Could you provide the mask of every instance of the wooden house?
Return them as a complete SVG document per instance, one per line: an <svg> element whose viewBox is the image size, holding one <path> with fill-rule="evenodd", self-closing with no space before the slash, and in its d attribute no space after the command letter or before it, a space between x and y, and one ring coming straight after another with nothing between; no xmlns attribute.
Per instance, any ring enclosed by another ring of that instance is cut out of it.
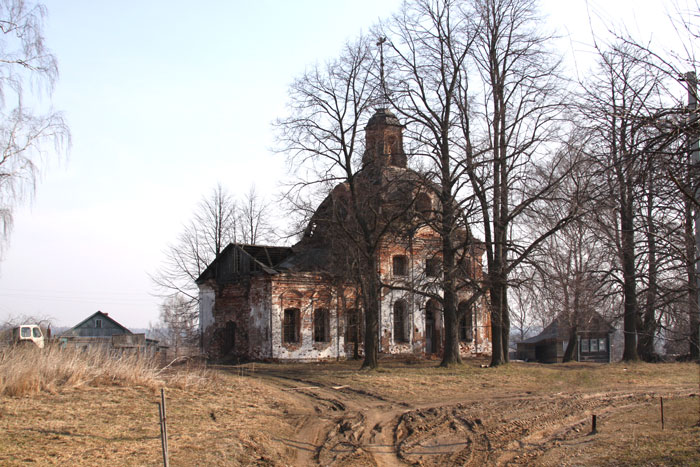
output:
<svg viewBox="0 0 700 467"><path fill-rule="evenodd" d="M96 349L118 353L137 353L141 355L154 355L161 350L157 340L147 339L143 333L134 333L103 312L97 311L59 336L58 340L62 348L72 347L85 350Z"/></svg>
<svg viewBox="0 0 700 467"><path fill-rule="evenodd" d="M569 318L562 314L556 318L538 335L517 344L517 358L527 361L536 361L542 363L557 363L562 362L567 347L572 336L576 341L576 348L573 354L573 360L584 362L596 362L607 363L612 361L612 345L615 328L597 313L593 313L588 319L581 319L573 331Z"/></svg>

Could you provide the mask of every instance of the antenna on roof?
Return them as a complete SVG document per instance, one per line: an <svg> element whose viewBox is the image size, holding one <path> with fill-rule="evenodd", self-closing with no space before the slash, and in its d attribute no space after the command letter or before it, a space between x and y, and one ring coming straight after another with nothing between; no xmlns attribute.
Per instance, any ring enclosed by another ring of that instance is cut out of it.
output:
<svg viewBox="0 0 700 467"><path fill-rule="evenodd" d="M389 104L388 94L386 89L386 85L384 71L383 46L387 39L385 36L379 38L376 44L379 48L380 54L380 83L382 91L382 98L380 102L380 107L386 109L388 108Z"/></svg>

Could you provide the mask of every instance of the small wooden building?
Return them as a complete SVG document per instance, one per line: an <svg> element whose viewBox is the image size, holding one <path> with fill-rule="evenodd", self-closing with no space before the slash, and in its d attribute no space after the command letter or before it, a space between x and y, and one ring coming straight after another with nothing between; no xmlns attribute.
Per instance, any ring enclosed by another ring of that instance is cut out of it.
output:
<svg viewBox="0 0 700 467"><path fill-rule="evenodd" d="M97 311L70 329L62 333L58 339L61 347L65 348L69 347L83 349L99 349L121 354L126 353L136 353L140 355L154 355L161 350L157 340L147 339L143 333L135 334L112 318L106 313Z"/></svg>
<svg viewBox="0 0 700 467"><path fill-rule="evenodd" d="M536 361L542 363L557 363L562 362L567 347L572 336L572 330L568 318L562 314L556 318L538 335L517 344L517 358L526 361ZM608 363L612 361L612 342L615 329L596 312L590 318L578 324L575 330L576 348L573 356L574 360L584 362L595 362Z"/></svg>

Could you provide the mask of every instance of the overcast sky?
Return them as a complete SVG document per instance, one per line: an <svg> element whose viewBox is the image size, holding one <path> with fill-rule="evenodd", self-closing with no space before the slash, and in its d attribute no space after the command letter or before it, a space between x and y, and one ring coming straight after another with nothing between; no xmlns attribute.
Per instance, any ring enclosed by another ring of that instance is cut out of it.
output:
<svg viewBox="0 0 700 467"><path fill-rule="evenodd" d="M128 327L143 328L158 319L160 301L148 276L159 267L165 246L174 241L201 198L220 182L236 195L243 195L252 183L271 198L284 174L284 158L269 151L273 144L272 120L284 114L288 84L309 65L335 57L344 43L399 8L400 0L199 1L124 0L112 2L49 0L45 32L47 44L59 60L60 77L52 99L54 108L63 111L71 129L73 145L67 158L47 163L33 201L17 208L10 245L0 266L0 321L23 315L51 317L57 326L72 326L99 309ZM594 30L600 28L600 17L609 23L622 24L646 40L663 41L666 10L671 10L671 3L658 0L547 0L542 3L548 26L564 36L558 46L572 64L574 55L581 71L590 58L590 11Z"/></svg>

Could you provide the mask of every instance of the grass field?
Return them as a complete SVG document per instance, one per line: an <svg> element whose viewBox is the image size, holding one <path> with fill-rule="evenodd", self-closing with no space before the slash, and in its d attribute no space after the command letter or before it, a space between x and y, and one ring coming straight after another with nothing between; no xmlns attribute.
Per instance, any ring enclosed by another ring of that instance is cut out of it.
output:
<svg viewBox="0 0 700 467"><path fill-rule="evenodd" d="M237 367L194 368L180 367L163 372L146 362L131 361L111 362L64 354L72 369L61 368L60 353L41 363L42 355L13 357L3 353L0 360L0 465L159 465L161 458L157 405L160 387L165 387L168 410L168 428L171 465L403 465L700 465L700 367L696 364L585 364L547 365L514 363L496 368L480 368L481 360L450 369L437 368L437 361L416 362L384 361L378 372L360 372L358 362L294 364L249 364ZM598 433L590 434L591 415L598 415ZM660 397L664 398L664 429L660 422ZM31 384L20 384L23 374Z"/></svg>

